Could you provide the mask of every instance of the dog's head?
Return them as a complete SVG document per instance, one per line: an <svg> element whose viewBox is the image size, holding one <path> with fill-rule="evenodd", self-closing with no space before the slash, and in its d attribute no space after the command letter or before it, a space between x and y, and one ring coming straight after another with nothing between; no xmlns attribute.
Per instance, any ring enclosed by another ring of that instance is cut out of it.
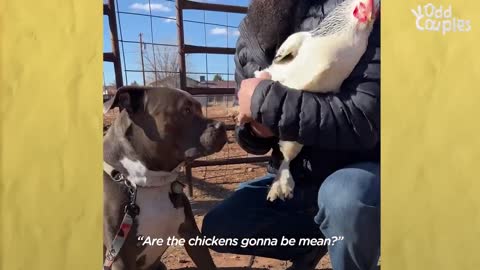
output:
<svg viewBox="0 0 480 270"><path fill-rule="evenodd" d="M142 158L150 169L165 170L170 170L183 161L205 156L221 150L227 140L225 127L223 123L205 118L202 113L201 104L189 94L182 90L163 87L150 87L128 86L119 89L115 96L104 104L104 113L116 105L124 109L119 118L128 119L119 122L130 127L125 127L125 136L135 150Z"/></svg>

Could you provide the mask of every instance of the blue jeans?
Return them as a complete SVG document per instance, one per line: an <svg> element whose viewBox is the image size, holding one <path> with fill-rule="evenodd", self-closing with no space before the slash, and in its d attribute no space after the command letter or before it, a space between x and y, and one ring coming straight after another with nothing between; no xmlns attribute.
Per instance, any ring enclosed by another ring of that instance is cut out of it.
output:
<svg viewBox="0 0 480 270"><path fill-rule="evenodd" d="M380 251L380 188L379 165L375 163L359 163L340 169L327 177L318 190L301 187L295 188L293 199L285 201L277 200L273 203L266 200L267 193L274 176L270 175L240 185L238 190L209 212L204 219L202 229L203 234L207 237L228 238L276 238L279 242L282 237L299 239L304 238L331 238L335 236L344 236L343 240L338 241L329 246L330 257L334 270L369 270L376 269ZM278 246L273 247L269 246L249 246L245 248L238 246L216 246L210 247L215 251L220 252L260 256L286 260L294 260L311 251L311 247L305 246Z"/></svg>

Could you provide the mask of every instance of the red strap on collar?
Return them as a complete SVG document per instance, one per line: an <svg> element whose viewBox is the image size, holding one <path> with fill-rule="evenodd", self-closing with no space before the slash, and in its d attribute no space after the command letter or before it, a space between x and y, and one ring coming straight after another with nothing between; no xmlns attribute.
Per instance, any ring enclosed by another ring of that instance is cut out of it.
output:
<svg viewBox="0 0 480 270"><path fill-rule="evenodd" d="M105 258L103 269L106 270L110 270L113 263L117 257L121 249L124 244L131 229L133 222L134 218L127 211L125 214L119 229L116 234L112 242L110 249L108 249L106 253Z"/></svg>

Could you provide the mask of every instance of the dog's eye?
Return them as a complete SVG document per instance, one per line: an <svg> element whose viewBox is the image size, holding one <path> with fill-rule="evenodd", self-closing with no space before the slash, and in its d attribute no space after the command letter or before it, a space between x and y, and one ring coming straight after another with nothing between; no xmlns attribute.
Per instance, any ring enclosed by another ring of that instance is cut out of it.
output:
<svg viewBox="0 0 480 270"><path fill-rule="evenodd" d="M191 112L191 108L185 108L185 112L186 114L190 114Z"/></svg>

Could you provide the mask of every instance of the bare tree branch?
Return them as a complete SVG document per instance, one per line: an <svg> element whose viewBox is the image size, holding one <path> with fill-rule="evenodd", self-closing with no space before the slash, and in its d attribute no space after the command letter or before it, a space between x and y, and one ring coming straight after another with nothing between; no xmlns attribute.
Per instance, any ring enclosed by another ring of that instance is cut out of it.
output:
<svg viewBox="0 0 480 270"><path fill-rule="evenodd" d="M158 46L149 46L149 49L144 51L145 70L150 71L146 74L147 76L147 84L155 82L161 81L169 77L179 78L179 71L178 50L176 47Z"/></svg>

